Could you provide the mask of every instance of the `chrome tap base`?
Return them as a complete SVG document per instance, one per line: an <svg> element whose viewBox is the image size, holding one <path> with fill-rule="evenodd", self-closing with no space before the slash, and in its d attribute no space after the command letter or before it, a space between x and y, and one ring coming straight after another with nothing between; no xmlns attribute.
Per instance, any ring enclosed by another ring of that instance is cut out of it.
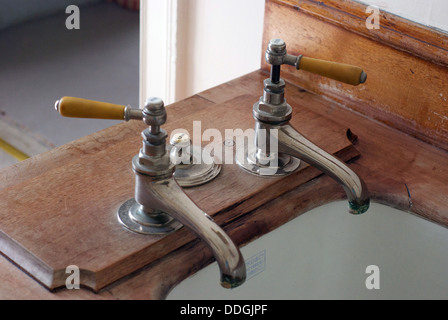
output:
<svg viewBox="0 0 448 320"><path fill-rule="evenodd" d="M257 149L255 148L249 150L248 146L245 145L244 154L243 159L236 158L236 163L247 172L260 176L284 176L290 174L295 171L300 167L301 162L298 158L292 157L286 154L280 153L278 154L277 165L263 165L257 162L256 157Z"/></svg>
<svg viewBox="0 0 448 320"><path fill-rule="evenodd" d="M192 167L183 167L182 165L178 165L175 171L174 176L179 185L183 187L193 187L197 186L202 185L212 180L220 173L221 169L221 165L214 163L212 164L197 164Z"/></svg>
<svg viewBox="0 0 448 320"><path fill-rule="evenodd" d="M162 212L151 214L149 214L143 210L141 205L136 202L134 198L128 200L120 206L117 215L118 221L126 228L134 232L147 235L159 235L172 233L184 226L181 223Z"/></svg>
<svg viewBox="0 0 448 320"><path fill-rule="evenodd" d="M203 163L202 153L205 151L201 148L192 148L192 159L191 164L178 164L175 169L174 176L179 185L184 188L189 187L193 187L197 186L202 185L212 180L218 176L221 170L222 166L213 161L211 164Z"/></svg>

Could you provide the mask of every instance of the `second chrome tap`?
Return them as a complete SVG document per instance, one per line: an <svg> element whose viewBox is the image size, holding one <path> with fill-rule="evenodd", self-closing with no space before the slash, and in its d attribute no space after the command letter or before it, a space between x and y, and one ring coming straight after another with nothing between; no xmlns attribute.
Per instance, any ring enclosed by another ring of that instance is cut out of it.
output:
<svg viewBox="0 0 448 320"><path fill-rule="evenodd" d="M300 164L300 159L322 171L340 183L347 195L349 206L349 212L353 214L362 214L368 210L370 202L369 193L363 180L345 164L307 139L290 125L289 121L292 117L292 108L285 100L285 82L280 77L280 65L285 64L293 65L298 69L303 69L323 75L353 85L357 85L366 81L366 75L363 70L358 67L340 64L298 56L298 57L287 54L286 45L281 39L272 39L266 51L266 60L271 66L271 72L270 77L264 81L264 87L263 96L253 105L253 115L255 119L255 140L253 149L246 149L244 159L237 159L237 163L246 170L255 174L267 176L272 176L289 174L298 168Z"/></svg>

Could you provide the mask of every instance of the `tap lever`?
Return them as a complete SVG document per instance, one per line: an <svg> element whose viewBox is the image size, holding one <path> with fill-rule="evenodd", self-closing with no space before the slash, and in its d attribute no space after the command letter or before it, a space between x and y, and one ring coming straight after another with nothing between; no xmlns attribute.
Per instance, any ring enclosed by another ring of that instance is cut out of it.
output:
<svg viewBox="0 0 448 320"><path fill-rule="evenodd" d="M272 39L269 43L265 56L267 63L271 64L271 81L274 83L278 83L280 79L280 66L283 64L294 66L298 70L303 70L345 83L356 86L365 82L367 78L367 74L360 67L346 64L339 63L318 59L303 56L303 55L296 56L287 54L286 45L282 39Z"/></svg>
<svg viewBox="0 0 448 320"><path fill-rule="evenodd" d="M303 70L326 77L335 80L355 86L361 84L365 82L367 78L367 74L360 67L346 64L339 63L302 56L299 56L295 65L297 70Z"/></svg>
<svg viewBox="0 0 448 320"><path fill-rule="evenodd" d="M119 120L127 121L133 119L140 120L143 118L141 109L133 109L129 106L115 104L74 97L66 96L55 102L55 108L63 117L86 118Z"/></svg>

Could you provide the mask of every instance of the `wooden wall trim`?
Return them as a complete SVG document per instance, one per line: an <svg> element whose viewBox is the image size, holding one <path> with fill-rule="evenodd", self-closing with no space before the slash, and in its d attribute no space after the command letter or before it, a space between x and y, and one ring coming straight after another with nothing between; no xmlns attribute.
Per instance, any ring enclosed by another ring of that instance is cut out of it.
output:
<svg viewBox="0 0 448 320"><path fill-rule="evenodd" d="M361 35L388 45L397 49L417 56L421 58L444 66L448 66L448 34L437 29L428 27L381 10L380 23L380 30L371 29L366 28L366 20L371 14L366 12L367 5L351 0L327 0L323 1L311 0L275 0L274 2L284 3L304 13L331 23Z"/></svg>
<svg viewBox="0 0 448 320"><path fill-rule="evenodd" d="M360 66L368 75L366 84L358 86L351 86L287 66L282 66L282 78L308 91L324 96L348 109L380 122L442 149L448 150L448 87L446 83L448 76L448 36L434 29L426 28L398 17L383 13L388 18L383 20L381 29L372 34L365 26L365 6L351 0L338 1L330 0L317 1L313 0L266 0L263 40L264 51L270 39L281 38L287 43L287 53ZM260 67L267 72L271 67L266 62L263 54ZM423 39L432 45L422 43ZM287 101L291 93L286 94Z"/></svg>

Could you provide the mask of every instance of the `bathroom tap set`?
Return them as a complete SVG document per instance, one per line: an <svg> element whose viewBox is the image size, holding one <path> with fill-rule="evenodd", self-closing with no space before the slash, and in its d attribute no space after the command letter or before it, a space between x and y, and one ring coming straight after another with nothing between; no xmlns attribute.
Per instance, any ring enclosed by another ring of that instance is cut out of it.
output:
<svg viewBox="0 0 448 320"><path fill-rule="evenodd" d="M136 109L126 106L70 97L63 97L55 103L56 110L64 117L91 118L143 121L149 127L141 133L143 140L141 149L131 162L135 178L134 197L124 202L117 212L117 219L126 229L142 234L165 234L173 232L185 225L207 244L212 251L220 269L222 287L233 288L245 283L246 275L246 267L240 250L223 230L213 220L207 213L203 212L182 189L202 185L218 176L222 167L215 163L207 164L202 161L193 161L193 157L201 157L202 152L193 151L188 134L174 134L169 144L165 143L169 134L161 127L167 121L167 114L163 101L154 97L147 100L143 109ZM266 60L271 66L270 77L264 81L263 95L253 106L253 116L255 120L255 139L253 148L244 145L244 157L236 162L246 173L264 176L280 176L289 174L299 169L300 159L317 168L331 177L341 185L347 195L350 214L361 214L367 211L369 206L369 193L363 180L345 164L308 140L289 124L292 114L292 109L285 99L285 82L280 76L281 65L285 64L352 85L358 85L366 81L366 75L362 69L358 67L287 54L285 41L273 38L268 45L266 52ZM182 163L177 162L179 158L183 159Z"/></svg>

